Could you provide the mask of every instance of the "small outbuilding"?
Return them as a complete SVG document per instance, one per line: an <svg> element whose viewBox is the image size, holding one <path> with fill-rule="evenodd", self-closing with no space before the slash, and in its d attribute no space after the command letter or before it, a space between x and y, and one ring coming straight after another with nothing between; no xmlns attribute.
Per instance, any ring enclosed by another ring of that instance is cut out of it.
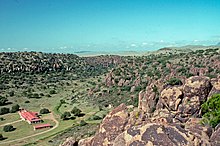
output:
<svg viewBox="0 0 220 146"><path fill-rule="evenodd" d="M34 127L34 131L35 130L46 128L50 128L53 127L49 124L41 124L33 126Z"/></svg>

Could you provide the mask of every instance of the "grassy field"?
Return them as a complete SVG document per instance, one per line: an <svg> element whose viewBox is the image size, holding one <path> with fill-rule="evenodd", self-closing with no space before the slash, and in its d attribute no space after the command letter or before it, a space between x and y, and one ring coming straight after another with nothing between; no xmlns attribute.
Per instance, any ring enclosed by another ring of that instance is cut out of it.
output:
<svg viewBox="0 0 220 146"><path fill-rule="evenodd" d="M92 86L87 82L90 81L96 82L98 79L91 78L83 81L82 83L77 80L68 82L70 84L63 83L62 86L56 83L56 88L52 87L46 89L42 89L38 86L42 86L41 84L37 84L31 89L34 89L34 93L38 93L39 94L43 92L44 96L38 99L32 98L28 98L22 95L23 89L16 90L17 97L14 96L7 99L13 103L19 103L20 107L24 108L31 111L39 112L43 108L48 108L53 114L55 118L59 123L58 127L53 130L30 138L17 141L5 144L1 144L1 142L4 142L21 138L38 133L49 129L45 129L34 131L32 126L27 123L28 122L23 121L16 123L12 124L17 130L10 132L4 132L2 127L0 127L0 132L3 136L7 138L6 140L0 141L0 146L3 145L5 146L10 145L36 145L41 146L54 145L48 142L56 135L74 126L79 124L81 120L87 120L91 116L97 113L101 115L108 113L104 111L99 112L99 107L91 105L91 104L84 101L82 97L87 95L87 89ZM73 107L79 108L85 115L81 117L78 117L74 120L64 120L64 121L60 119L61 114L67 111L71 111ZM20 119L18 113L11 113L4 115L0 116L6 120L0 121L0 125L12 122ZM57 90L55 94L49 94L52 96L50 97L45 96L53 89ZM85 121L88 123L101 123L101 119L96 121ZM51 120L44 120L45 123L51 123L54 127L55 123ZM66 103L60 104L61 99ZM77 97L77 100L72 100L73 97ZM43 115L42 118L46 117L48 115ZM9 107L12 105L8 105L4 107ZM25 101L29 101L28 103Z"/></svg>

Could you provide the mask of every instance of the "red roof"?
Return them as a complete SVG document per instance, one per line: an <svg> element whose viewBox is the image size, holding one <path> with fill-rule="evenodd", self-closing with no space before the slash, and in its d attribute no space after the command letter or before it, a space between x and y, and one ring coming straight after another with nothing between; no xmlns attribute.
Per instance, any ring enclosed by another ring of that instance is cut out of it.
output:
<svg viewBox="0 0 220 146"><path fill-rule="evenodd" d="M40 124L33 127L36 129L38 129L47 127L51 127L51 125L49 124Z"/></svg>
<svg viewBox="0 0 220 146"><path fill-rule="evenodd" d="M25 110L21 110L23 111L20 111L22 117L29 121L40 121L41 120L38 116L37 118L37 113L35 112L30 112Z"/></svg>

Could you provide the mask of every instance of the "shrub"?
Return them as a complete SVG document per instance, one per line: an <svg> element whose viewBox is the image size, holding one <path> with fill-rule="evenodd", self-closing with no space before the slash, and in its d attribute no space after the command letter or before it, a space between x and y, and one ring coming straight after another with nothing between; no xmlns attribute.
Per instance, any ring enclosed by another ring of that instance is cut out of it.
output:
<svg viewBox="0 0 220 146"><path fill-rule="evenodd" d="M4 107L0 109L0 115L1 115L9 113L9 108Z"/></svg>
<svg viewBox="0 0 220 146"><path fill-rule="evenodd" d="M220 94L216 94L214 95L208 100L204 103L203 103L201 107L202 111L202 122L203 124L207 124L213 127L217 126L220 121Z"/></svg>
<svg viewBox="0 0 220 146"><path fill-rule="evenodd" d="M0 134L0 140L4 140L4 138L2 134Z"/></svg>
<svg viewBox="0 0 220 146"><path fill-rule="evenodd" d="M50 92L48 93L52 94L56 94L56 91L54 90L50 90Z"/></svg>
<svg viewBox="0 0 220 146"><path fill-rule="evenodd" d="M88 124L83 120L81 120L79 126L84 126Z"/></svg>
<svg viewBox="0 0 220 146"><path fill-rule="evenodd" d="M4 133L5 132L9 132L15 130L15 128L11 125L5 125L3 128Z"/></svg>
<svg viewBox="0 0 220 146"><path fill-rule="evenodd" d="M10 91L8 94L10 95L8 96L12 96L10 97L14 96L14 91Z"/></svg>
<svg viewBox="0 0 220 146"><path fill-rule="evenodd" d="M13 113L17 112L19 110L20 106L17 104L15 105L13 105L10 112Z"/></svg>
<svg viewBox="0 0 220 146"><path fill-rule="evenodd" d="M0 117L0 121L4 121L5 119L2 117Z"/></svg>
<svg viewBox="0 0 220 146"><path fill-rule="evenodd" d="M8 100L6 97L0 96L0 106L1 106L5 105Z"/></svg>
<svg viewBox="0 0 220 146"><path fill-rule="evenodd" d="M173 85L171 86L176 85L182 85L182 81L180 79L176 78L171 78L171 79L167 81L168 86L169 85Z"/></svg>
<svg viewBox="0 0 220 146"><path fill-rule="evenodd" d="M74 107L71 112L74 116L80 116L80 115L82 111L79 109L75 107Z"/></svg>
<svg viewBox="0 0 220 146"><path fill-rule="evenodd" d="M49 109L44 108L40 110L40 114L45 114L50 113Z"/></svg>
<svg viewBox="0 0 220 146"><path fill-rule="evenodd" d="M91 118L90 116L88 120L98 120L102 119L102 118L96 115L92 115Z"/></svg>
<svg viewBox="0 0 220 146"><path fill-rule="evenodd" d="M66 120L67 120L71 117L71 113L69 112L65 112L61 115L61 119Z"/></svg>

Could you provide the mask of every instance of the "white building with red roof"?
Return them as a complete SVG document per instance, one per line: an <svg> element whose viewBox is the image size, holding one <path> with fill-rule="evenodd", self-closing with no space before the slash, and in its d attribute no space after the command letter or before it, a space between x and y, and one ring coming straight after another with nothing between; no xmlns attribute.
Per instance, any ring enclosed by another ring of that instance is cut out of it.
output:
<svg viewBox="0 0 220 146"><path fill-rule="evenodd" d="M39 117L37 112L31 112L24 109L23 109L18 112L21 118L26 121L30 124L34 123L38 123L42 121Z"/></svg>

